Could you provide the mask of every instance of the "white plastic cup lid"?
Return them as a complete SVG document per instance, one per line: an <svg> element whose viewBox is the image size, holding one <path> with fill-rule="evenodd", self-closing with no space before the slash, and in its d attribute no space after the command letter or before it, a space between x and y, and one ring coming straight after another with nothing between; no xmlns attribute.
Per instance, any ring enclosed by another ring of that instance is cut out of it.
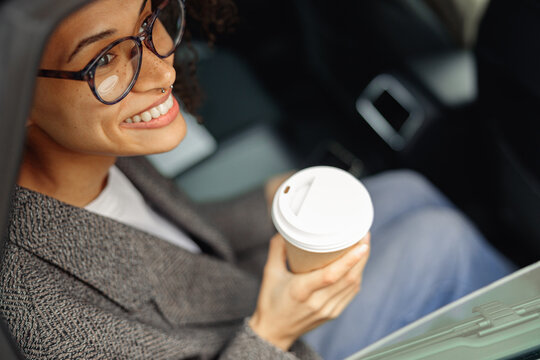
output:
<svg viewBox="0 0 540 360"><path fill-rule="evenodd" d="M368 192L361 182L347 172L337 168L325 166L318 166L305 169L295 174L280 186L273 199L272 212L272 217L275 227L282 236L294 246L307 251L320 253L338 251L351 246L360 240L368 233L373 221L373 206Z"/></svg>

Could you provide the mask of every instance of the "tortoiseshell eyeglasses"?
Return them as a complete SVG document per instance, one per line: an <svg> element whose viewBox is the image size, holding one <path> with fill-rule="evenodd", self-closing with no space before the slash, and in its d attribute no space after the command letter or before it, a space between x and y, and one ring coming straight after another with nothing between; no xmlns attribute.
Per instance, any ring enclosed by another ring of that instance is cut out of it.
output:
<svg viewBox="0 0 540 360"><path fill-rule="evenodd" d="M185 15L184 0L151 0L153 12L142 22L139 34L135 36L127 36L114 41L102 50L81 71L64 71L40 69L37 76L43 77L64 79L86 81L96 98L105 105L112 105L118 103L130 92L137 80L142 65L143 44L158 57L162 59L170 56L177 48L181 41L184 29Z"/></svg>

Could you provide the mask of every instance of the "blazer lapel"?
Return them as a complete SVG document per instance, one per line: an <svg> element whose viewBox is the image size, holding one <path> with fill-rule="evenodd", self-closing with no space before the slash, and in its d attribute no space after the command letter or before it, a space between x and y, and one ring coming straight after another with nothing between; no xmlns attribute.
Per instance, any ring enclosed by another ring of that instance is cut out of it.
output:
<svg viewBox="0 0 540 360"><path fill-rule="evenodd" d="M174 182L164 177L143 157L137 157L135 158L121 158L117 160L117 165L139 190L152 207L156 209L160 214L184 229L193 236L193 238L201 247L204 251L213 253L219 257L231 262L235 261L233 251L224 235L219 232L198 214L190 199L183 193L178 188Z"/></svg>
<svg viewBox="0 0 540 360"><path fill-rule="evenodd" d="M238 320L250 314L255 307L258 282L255 278L237 269L231 264L204 254L193 254L144 232L49 197L17 186L12 202L9 237L11 241L42 259L64 270L96 289L127 310L136 313L147 307L147 303L154 302L170 323L175 325Z"/></svg>
<svg viewBox="0 0 540 360"><path fill-rule="evenodd" d="M172 244L162 241L158 243L147 244L145 260L151 272L152 282L156 290L154 299L163 314L171 324L177 325L190 324L194 325L215 322L237 321L251 314L255 309L259 283L254 277L236 268L231 264L204 254L188 254L180 255Z"/></svg>

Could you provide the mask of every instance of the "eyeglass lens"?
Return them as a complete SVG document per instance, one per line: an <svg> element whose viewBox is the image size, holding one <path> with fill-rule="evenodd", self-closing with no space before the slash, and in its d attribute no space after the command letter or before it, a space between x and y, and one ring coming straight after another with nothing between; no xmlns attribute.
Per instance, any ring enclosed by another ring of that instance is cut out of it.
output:
<svg viewBox="0 0 540 360"><path fill-rule="evenodd" d="M95 87L98 94L102 99L108 102L112 102L121 97L130 86L136 75L138 64L141 60L141 51L136 41L132 40L127 40L121 42L112 48L97 61L94 77Z"/></svg>
<svg viewBox="0 0 540 360"><path fill-rule="evenodd" d="M142 52L136 41L131 39L120 42L104 54L97 62L94 77L95 88L97 93L101 99L107 102L113 102L125 95L125 93L133 84L142 56ZM152 42L157 53L162 56L166 56L172 53L180 40L182 28L182 20L183 16L180 2L176 0L151 0L153 12L158 8L158 16L153 25L152 32Z"/></svg>
<svg viewBox="0 0 540 360"><path fill-rule="evenodd" d="M183 10L178 0L151 0L152 10L158 9L158 16L153 26L152 33L152 41L156 50L160 55L165 56L170 54L176 46L180 40L182 30Z"/></svg>

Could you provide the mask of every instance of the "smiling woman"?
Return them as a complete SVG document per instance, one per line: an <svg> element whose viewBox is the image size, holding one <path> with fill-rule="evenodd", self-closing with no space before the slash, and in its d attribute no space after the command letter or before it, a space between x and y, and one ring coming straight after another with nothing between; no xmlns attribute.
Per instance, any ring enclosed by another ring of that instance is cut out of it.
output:
<svg viewBox="0 0 540 360"><path fill-rule="evenodd" d="M174 69L174 54L183 39L185 22L196 19L203 30L221 30L236 11L230 0L189 1L185 12L182 0L96 0L64 19L54 31L44 49L27 124L27 137L19 178L12 194L7 242L0 272L0 312L25 356L32 359L74 358L79 359L319 359L318 355L299 338L314 329L306 339L321 352L334 349L351 352L390 331L507 273L511 268L429 182L411 172L393 172L365 180L377 213L372 229L377 238L363 296L356 296L364 279L364 268L371 253L370 233L331 264L308 273L294 274L287 269L284 238L276 234L268 215L263 188L226 203L196 206L168 179L163 178L142 155L167 151L181 142L187 130L175 94L192 110L199 100L192 63ZM338 317L350 303L352 314L325 327L320 325ZM343 331L358 337L343 343ZM268 196L283 178L266 187ZM410 305L406 314L399 310L404 302ZM430 290L444 286L435 297ZM381 306L385 297L395 302ZM383 312L390 321L379 321Z"/></svg>
<svg viewBox="0 0 540 360"><path fill-rule="evenodd" d="M168 89L176 80L172 54L181 41L185 23L184 6L182 0L150 1L126 1L100 0L90 4L64 21L52 35L43 56L36 88L36 96L29 119L27 150L18 184L57 198L71 204L81 206L95 198L104 185L103 179L116 156L143 155L171 150L181 141L185 133L185 124L179 112L178 103L169 90L165 97L161 89ZM183 75L184 84L179 92L194 81ZM79 174L76 189L68 190L77 176L65 174ZM189 104L196 93L186 97ZM213 8L207 7L202 11L209 13ZM134 131L138 129L152 129L155 131ZM86 81L91 91L85 89Z"/></svg>
<svg viewBox="0 0 540 360"><path fill-rule="evenodd" d="M183 12L179 19L180 25L176 42L161 34L163 28L158 19L160 8L152 9L151 2L145 2L145 6L140 12L140 1L99 0L93 3L66 19L56 30L51 37L42 59L41 68L62 70L41 70L36 84L36 95L28 121L27 150L24 156L19 181L20 185L54 197L72 205L83 206L98 196L103 188L109 167L114 163L116 156L142 155L166 151L175 147L185 135L185 124L176 106L170 108L176 113L163 126L154 128L150 131L138 131L125 125L124 120L145 112L148 108L165 101L161 89L168 88L174 83L176 76L171 53L179 43L183 24ZM169 50L161 54L156 51L155 41L169 43ZM165 4L175 3L177 7L183 5L177 0L165 0ZM82 81L67 81L66 79L85 80L89 85Z"/></svg>

